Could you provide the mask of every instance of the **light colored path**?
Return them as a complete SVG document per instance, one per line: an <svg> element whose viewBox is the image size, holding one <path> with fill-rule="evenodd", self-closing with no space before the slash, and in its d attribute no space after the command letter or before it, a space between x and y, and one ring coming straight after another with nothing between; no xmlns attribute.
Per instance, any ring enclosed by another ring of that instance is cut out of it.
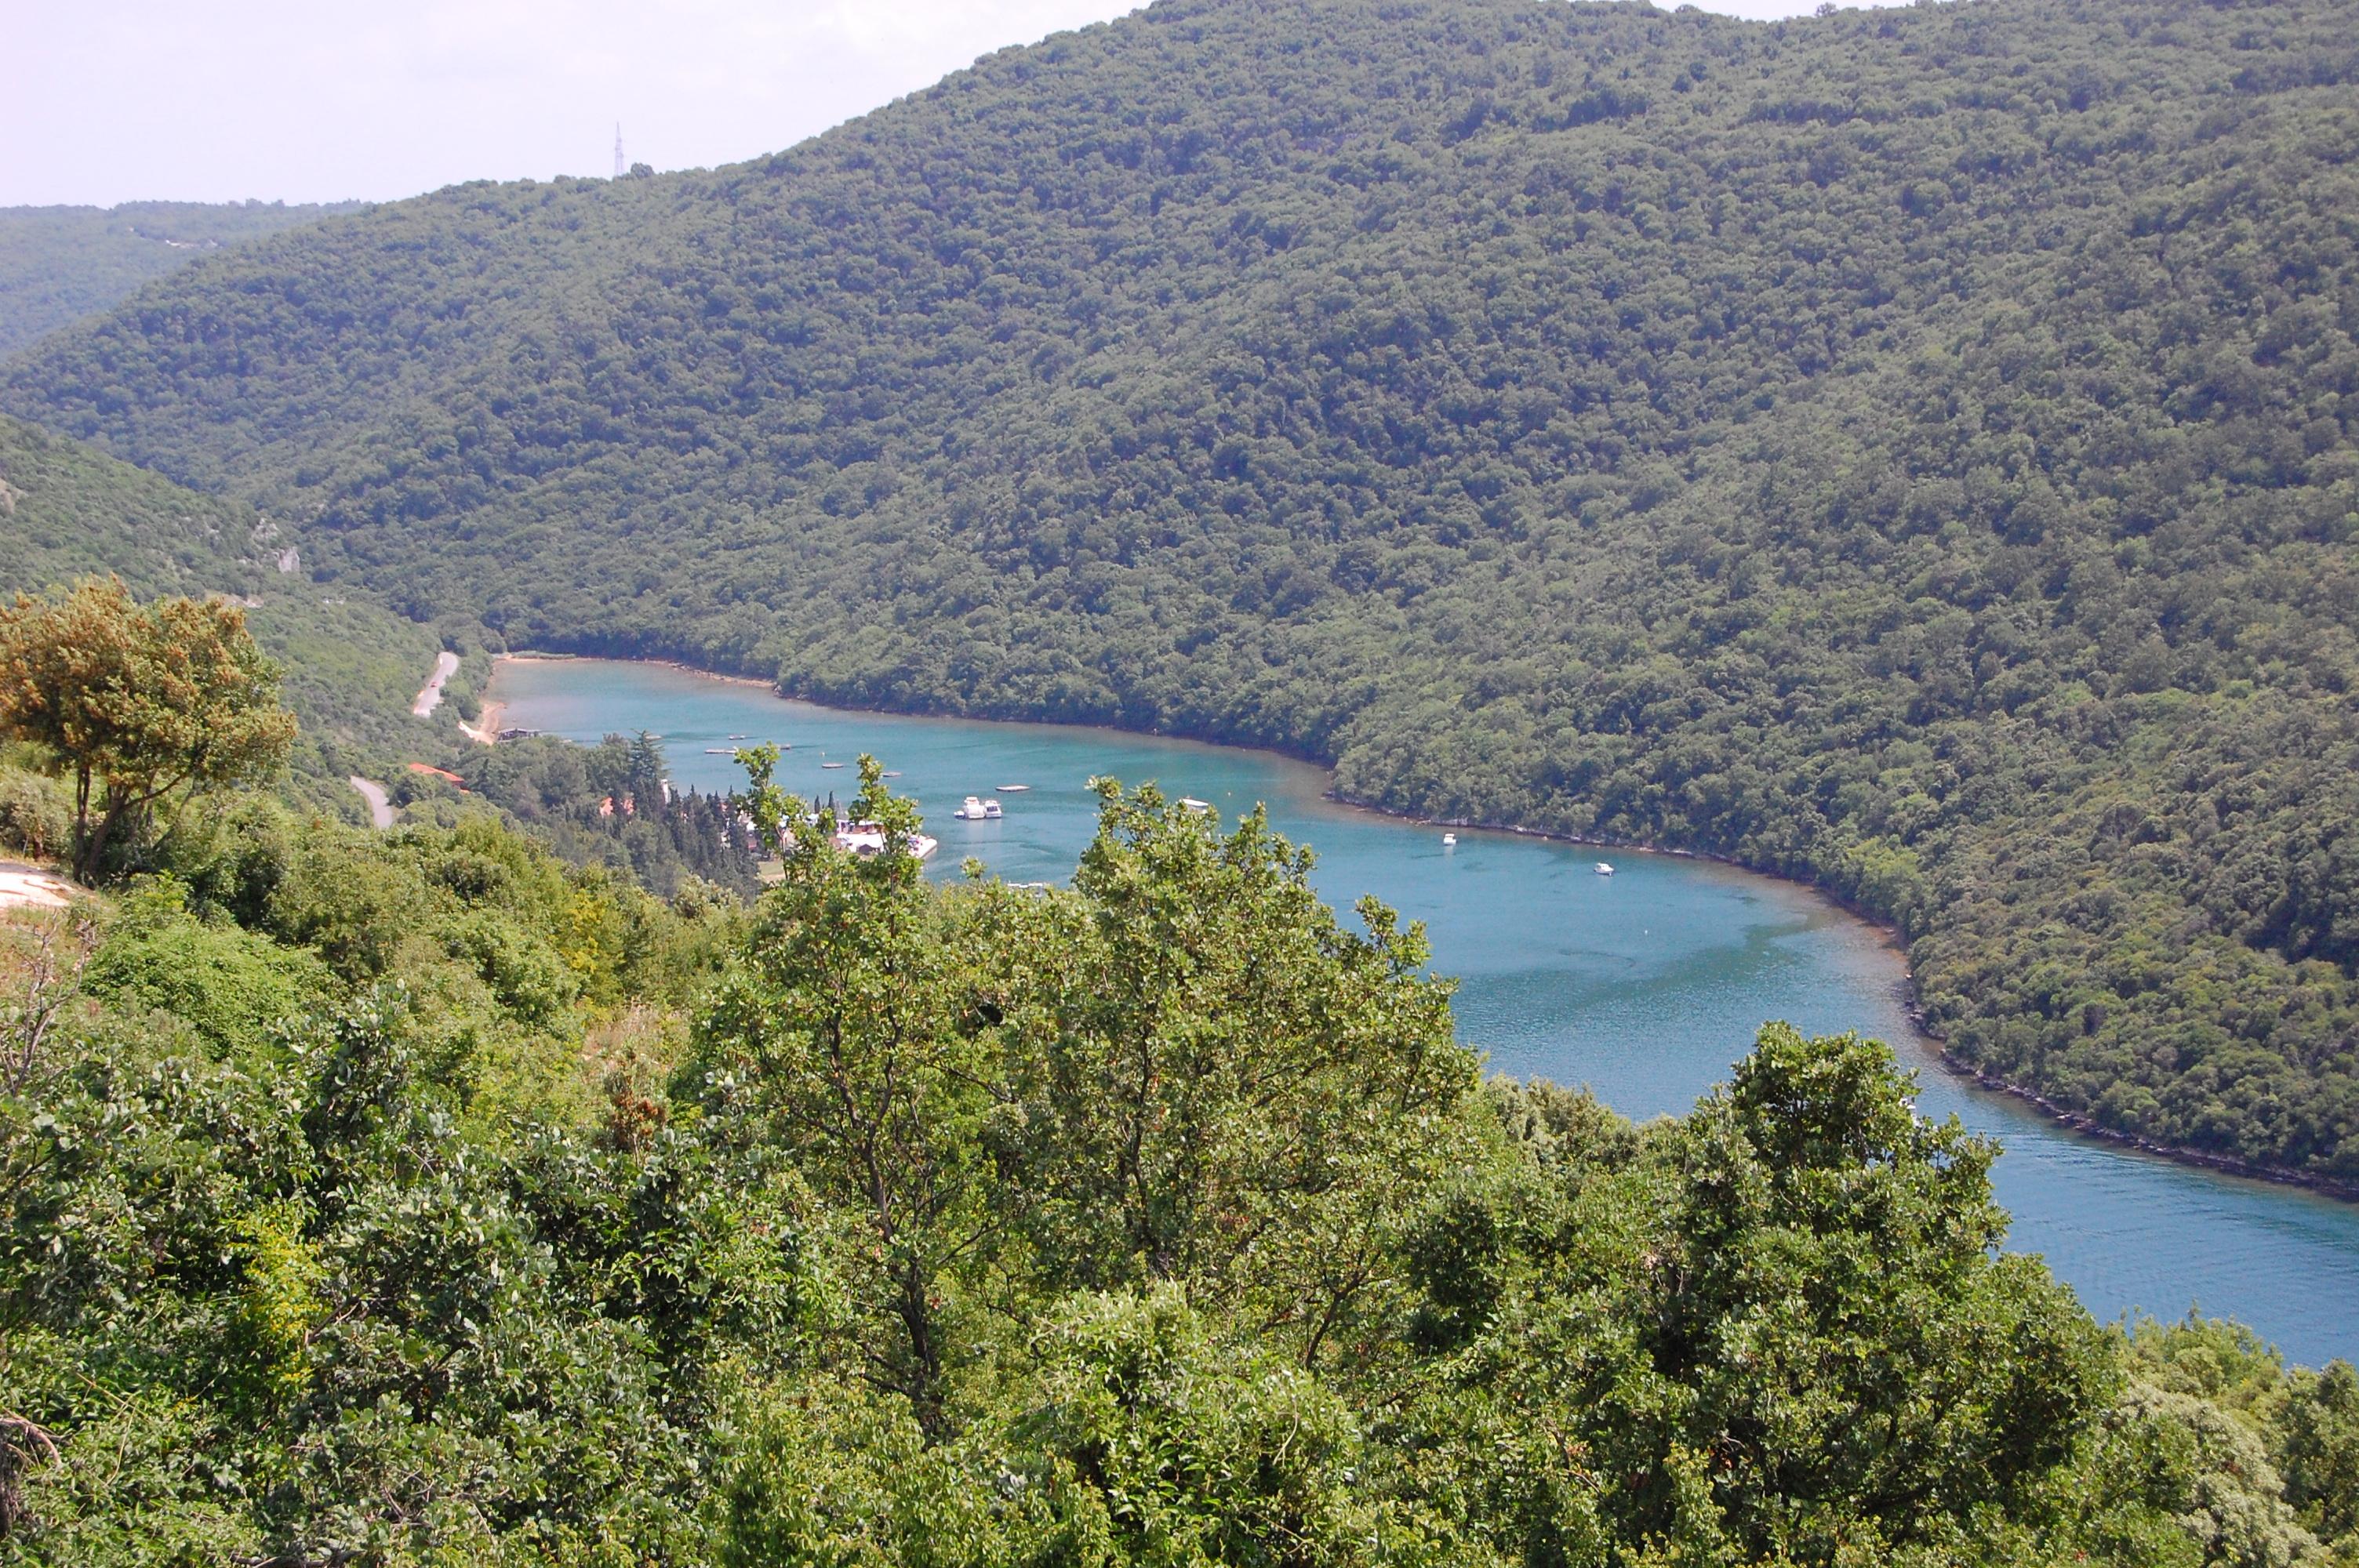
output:
<svg viewBox="0 0 2359 1568"><path fill-rule="evenodd" d="M31 864L0 860L0 909L21 907L44 908L66 908L72 900L73 889L55 874Z"/></svg>
<svg viewBox="0 0 2359 1568"><path fill-rule="evenodd" d="M351 775L347 781L366 801L373 826L379 829L390 828L394 824L396 816L386 788L383 784L358 775Z"/></svg>
<svg viewBox="0 0 2359 1568"><path fill-rule="evenodd" d="M463 719L460 722L460 730L472 740L484 744L494 744L497 741L499 722L505 705L498 702L487 702L483 705L477 723L471 727Z"/></svg>
<svg viewBox="0 0 2359 1568"><path fill-rule="evenodd" d="M414 702L412 711L418 717L430 717L443 699L445 683L457 671L461 661L456 654L446 650L438 654L435 671Z"/></svg>

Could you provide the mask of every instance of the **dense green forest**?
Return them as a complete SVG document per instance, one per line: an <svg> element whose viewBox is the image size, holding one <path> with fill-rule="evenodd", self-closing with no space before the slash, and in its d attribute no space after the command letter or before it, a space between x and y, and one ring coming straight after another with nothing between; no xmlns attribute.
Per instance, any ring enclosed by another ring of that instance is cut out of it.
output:
<svg viewBox="0 0 2359 1568"><path fill-rule="evenodd" d="M2348 1183L2359 1179L2359 575L2358 5L1980 0L1753 25L1688 10L1493 0L1168 0L1127 19L1007 52L805 146L734 168L631 181L464 186L213 255L11 362L0 403L288 523L321 582L371 587L413 615L473 618L513 644L675 655L857 703L1098 721L1275 745L1332 762L1346 795L1414 811L1709 849L1820 882L1907 932L1926 1013L1959 1059L2136 1136Z"/></svg>
<svg viewBox="0 0 2359 1568"><path fill-rule="evenodd" d="M455 753L459 737L409 718L409 708L442 645L435 631L388 611L369 593L318 584L300 569L300 549L284 528L245 503L205 495L0 416L0 600L51 590L85 578L113 575L139 597L224 595L240 602L259 642L285 667L287 698L302 723L291 781L294 796L345 815L358 809L346 775L386 773L410 757L443 761Z"/></svg>
<svg viewBox="0 0 2359 1568"><path fill-rule="evenodd" d="M70 322L111 308L146 285L228 244L360 209L361 203L313 205L253 201L218 204L150 201L127 203L110 209L79 206L0 208L0 359Z"/></svg>
<svg viewBox="0 0 2359 1568"><path fill-rule="evenodd" d="M347 781L353 773L386 782L390 802L419 825L448 824L467 805L497 806L578 866L605 866L669 899L694 878L742 896L755 891L756 856L721 798L666 790L667 764L659 745L645 737L582 749L547 739L488 749L462 741L447 709L429 722L412 716L410 704L445 642L437 630L391 612L364 589L312 582L284 530L246 505L204 495L0 416L0 602L111 575L138 598L221 595L237 603L258 643L283 670L287 697L300 721L289 768L276 792L288 802L358 823L364 807ZM62 781L48 780L41 758L0 752L0 853L60 857L65 807ZM451 689L458 706L488 662L462 625L449 639L472 649Z"/></svg>
<svg viewBox="0 0 2359 1568"><path fill-rule="evenodd" d="M144 876L71 914L0 923L0 1563L31 1564L2116 1564L2123 1568L2325 1568L2359 1560L2359 1381L2347 1365L2296 1371L2228 1325L2100 1330L2035 1260L2003 1253L1985 1143L1922 1119L1882 1046L1771 1028L1691 1116L1633 1127L1582 1095L1478 1078L1417 931L1370 903L1347 927L1308 888L1307 856L1267 833L1106 785L1100 831L1066 891L929 882L906 856L845 856L806 824L778 884L752 907L696 882L665 903L602 869L572 869L483 809L370 834L246 796ZM858 812L901 833L916 823L868 762Z"/></svg>

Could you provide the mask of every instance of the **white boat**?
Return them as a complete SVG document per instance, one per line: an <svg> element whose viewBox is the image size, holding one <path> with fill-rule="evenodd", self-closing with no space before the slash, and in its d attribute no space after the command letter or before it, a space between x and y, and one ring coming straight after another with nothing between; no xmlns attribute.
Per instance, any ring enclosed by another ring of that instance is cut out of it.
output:
<svg viewBox="0 0 2359 1568"><path fill-rule="evenodd" d="M1006 784L996 786L1000 793L1005 794L1025 793L1032 787L1027 784Z"/></svg>
<svg viewBox="0 0 2359 1568"><path fill-rule="evenodd" d="M1454 848L1457 844L1458 840L1454 832L1444 832L1441 841L1444 848Z"/></svg>
<svg viewBox="0 0 2359 1568"><path fill-rule="evenodd" d="M744 733L732 733L725 738L732 741L745 741L750 737Z"/></svg>
<svg viewBox="0 0 2359 1568"><path fill-rule="evenodd" d="M1610 877L1614 874L1614 868L1609 863L1601 861L1595 863L1594 870L1596 875Z"/></svg>
<svg viewBox="0 0 2359 1568"><path fill-rule="evenodd" d="M983 804L984 819L989 820L1000 820L1004 815L1001 804L996 798L988 798Z"/></svg>
<svg viewBox="0 0 2359 1568"><path fill-rule="evenodd" d="M882 773L880 776L886 779L898 778L904 775L900 770L886 770Z"/></svg>
<svg viewBox="0 0 2359 1568"><path fill-rule="evenodd" d="M706 748L703 754L721 756L732 756L735 754L733 749L726 748Z"/></svg>
<svg viewBox="0 0 2359 1568"><path fill-rule="evenodd" d="M959 820L978 821L986 819L987 811L984 802L977 796L970 795L965 797L962 803L952 814Z"/></svg>
<svg viewBox="0 0 2359 1568"><path fill-rule="evenodd" d="M1210 812L1212 808L1209 802L1193 797L1182 796L1179 803L1183 809L1193 812Z"/></svg>
<svg viewBox="0 0 2359 1568"><path fill-rule="evenodd" d="M846 764L841 762L829 762L819 764L824 770L835 770L843 768Z"/></svg>

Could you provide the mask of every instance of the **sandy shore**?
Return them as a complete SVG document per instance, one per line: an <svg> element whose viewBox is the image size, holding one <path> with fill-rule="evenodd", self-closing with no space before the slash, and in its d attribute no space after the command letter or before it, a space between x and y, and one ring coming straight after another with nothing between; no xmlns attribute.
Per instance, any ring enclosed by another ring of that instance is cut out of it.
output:
<svg viewBox="0 0 2359 1568"><path fill-rule="evenodd" d="M459 725L462 732L479 743L489 745L495 743L506 705L496 701L485 701L481 707L478 720L472 726L462 719Z"/></svg>

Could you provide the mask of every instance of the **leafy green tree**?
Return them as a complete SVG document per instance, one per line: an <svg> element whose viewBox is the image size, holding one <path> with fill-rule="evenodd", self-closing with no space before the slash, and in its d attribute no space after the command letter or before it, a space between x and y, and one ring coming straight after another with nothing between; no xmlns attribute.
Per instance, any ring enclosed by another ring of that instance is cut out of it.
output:
<svg viewBox="0 0 2359 1568"><path fill-rule="evenodd" d="M1473 1327L1436 1343L1432 1370L1451 1391L1434 1397L1460 1455L1496 1452L1494 1466L1443 1465L1430 1484L1484 1515L1504 1548L1581 1562L1603 1541L1650 1542L1675 1559L1711 1563L1868 1561L1912 1550L1967 1551L1987 1515L2037 1516L2039 1487L2093 1432L2118 1383L2107 1343L2065 1292L2027 1260L1994 1255L2005 1221L1989 1198L1990 1146L1916 1115L1908 1082L1881 1045L1850 1037L1813 1040L1772 1024L1725 1088L1625 1155L1605 1141L1603 1168L1570 1165L1553 1203L1514 1183L1478 1220L1462 1201L1440 1208L1412 1254L1430 1310Z"/></svg>
<svg viewBox="0 0 2359 1568"><path fill-rule="evenodd" d="M1909 1081L1875 1044L1767 1027L1725 1086L1688 1116L1634 1128L1582 1093L1475 1080L1414 936L1371 905L1353 933L1306 892L1307 856L1266 832L1107 787L1100 838L1071 892L928 882L910 856L837 851L831 814L785 806L794 852L751 922L571 865L490 814L371 833L250 798L168 846L177 871L90 900L92 921L0 928L0 1563L104 1568L158 1563L1174 1564L1983 1568L2061 1561L2128 1568L2323 1568L2350 1544L2351 1368L2293 1371L2247 1331L2202 1322L2104 1332L2031 1260L2005 1254L1985 1145L1915 1114ZM906 846L919 824L868 761L854 810Z"/></svg>
<svg viewBox="0 0 2359 1568"><path fill-rule="evenodd" d="M919 824L910 803L892 796L875 758L864 756L853 819L884 828L886 849L865 857L835 847L832 814L796 815L782 881L761 901L745 957L699 1022L693 1068L713 1109L738 1126L736 1136L777 1146L791 1156L823 1197L859 1217L862 1306L885 1325L860 1346L867 1375L907 1399L929 1436L944 1432L951 1341L945 1319L951 1267L988 1245L997 1230L980 1130L990 1110L995 1066L983 1042L957 1024L958 954L908 845Z"/></svg>
<svg viewBox="0 0 2359 1568"><path fill-rule="evenodd" d="M239 609L215 600L168 599L140 607L116 579L87 580L59 600L24 596L0 611L0 735L38 743L58 754L74 779L73 871L85 882L99 878L112 839L139 827L158 804L266 776L284 762L295 734L295 719L277 703L277 667L255 646Z"/></svg>
<svg viewBox="0 0 2359 1568"><path fill-rule="evenodd" d="M1388 1234L1413 1194L1472 1147L1473 1060L1451 1037L1447 985L1426 979L1424 934L1370 899L1359 906L1366 935L1346 931L1309 886L1311 855L1272 833L1258 809L1224 835L1211 814L1146 787L1132 795L1102 780L1100 829L1075 872L1072 901L1001 896L1007 926L986 921L971 946L992 965L982 1016L1007 1062L1006 1108L992 1124L998 1156L1016 1173L1006 1202L1049 1289L1109 1289L1184 1281L1196 1300L1234 1304L1292 1345L1306 1362L1361 1353L1361 1320L1389 1279Z"/></svg>
<svg viewBox="0 0 2359 1568"><path fill-rule="evenodd" d="M2321 1371L2296 1376L2277 1426L2282 1433L2282 1459L2288 1500L2299 1511L2304 1523L2347 1558L2359 1554L2359 1376L2348 1363L2337 1362Z"/></svg>

